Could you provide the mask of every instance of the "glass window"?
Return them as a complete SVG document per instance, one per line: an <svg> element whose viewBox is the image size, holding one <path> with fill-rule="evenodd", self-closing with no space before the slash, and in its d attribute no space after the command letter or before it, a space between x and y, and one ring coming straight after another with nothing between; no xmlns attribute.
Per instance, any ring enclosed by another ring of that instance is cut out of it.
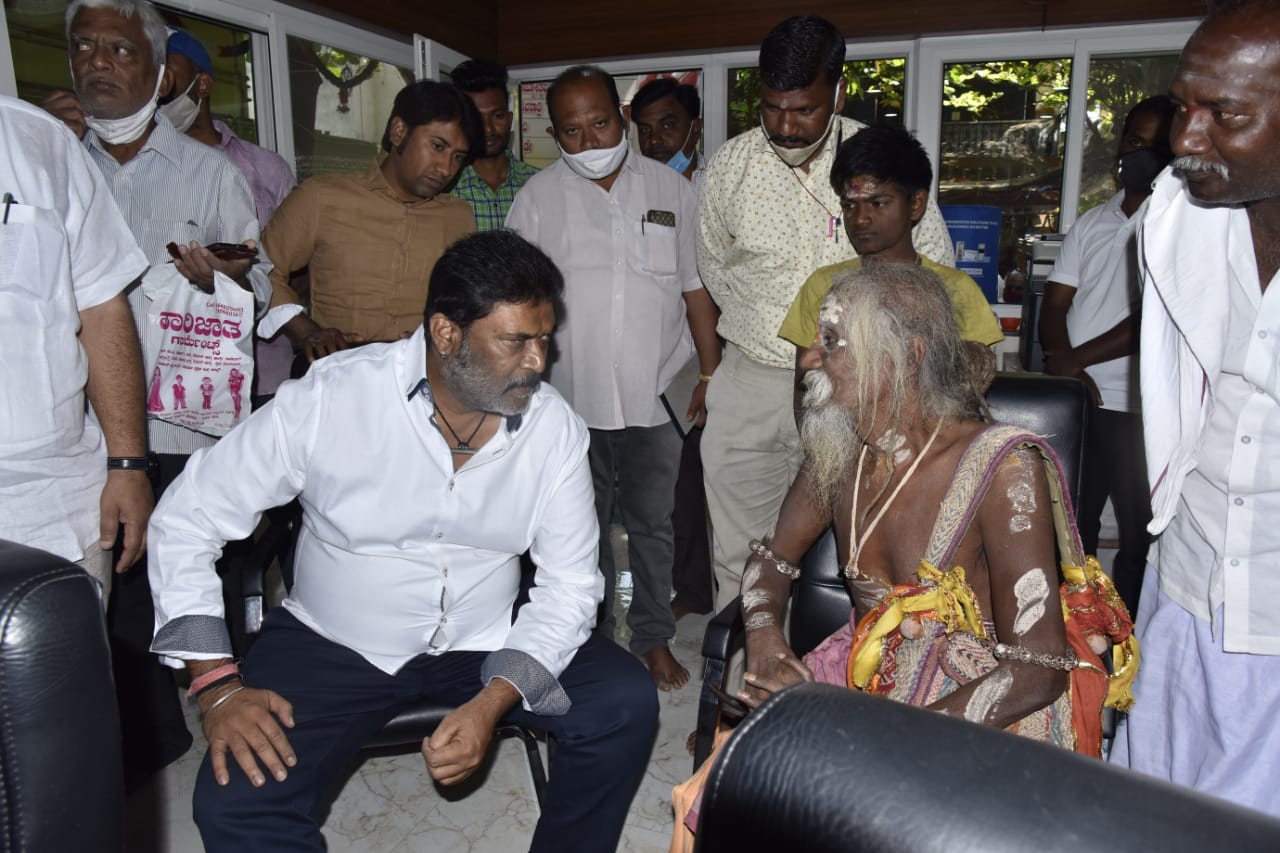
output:
<svg viewBox="0 0 1280 853"><path fill-rule="evenodd" d="M341 172L363 172L381 148L381 142L396 94L414 78L411 70L294 36L287 37L292 119L297 177L300 181L317 174Z"/></svg>
<svg viewBox="0 0 1280 853"><path fill-rule="evenodd" d="M257 142L257 134L250 32L213 21L160 8L161 14L167 24L186 30L199 40L209 52L213 65L214 85L210 103L214 118L224 120L240 137ZM65 35L65 2L16 3L5 10L19 97L33 103L38 103L53 90L70 88L71 84Z"/></svg>
<svg viewBox="0 0 1280 853"><path fill-rule="evenodd" d="M524 161L540 169L552 164L560 155L556 144L549 132L551 126L550 117L546 110L546 92L552 80L521 81L519 88L520 122L518 130L521 155ZM624 113L629 119L629 105L636 92L643 86L656 78L666 76L675 77L679 82L697 87L701 95L701 71L696 69L679 69L639 73L621 73L613 75ZM630 140L634 148L637 143L633 132Z"/></svg>
<svg viewBox="0 0 1280 853"><path fill-rule="evenodd" d="M1119 133L1129 109L1145 98L1166 93L1179 57L1177 51L1151 55L1095 57L1090 61L1088 83L1088 102L1085 116L1084 145L1078 214L1101 204L1118 190L1114 176L1114 165Z"/></svg>
<svg viewBox="0 0 1280 853"><path fill-rule="evenodd" d="M999 207L1002 212L997 267L1002 276L1013 267L1016 238L1029 233L1056 233L1059 223L1071 62L1070 58L953 63L944 65L938 202L944 205L978 205Z"/></svg>
<svg viewBox="0 0 1280 853"><path fill-rule="evenodd" d="M868 124L883 122L902 125L905 102L906 80L906 58L897 58L852 60L845 63L844 72L847 88L843 115ZM754 67L729 68L729 94L727 124L727 137L731 138L758 125L759 91L760 81L758 68Z"/></svg>

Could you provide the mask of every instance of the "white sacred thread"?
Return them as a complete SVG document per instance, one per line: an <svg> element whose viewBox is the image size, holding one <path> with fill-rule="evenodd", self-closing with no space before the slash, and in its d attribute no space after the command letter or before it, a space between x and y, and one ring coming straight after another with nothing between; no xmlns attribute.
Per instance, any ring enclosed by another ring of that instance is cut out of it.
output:
<svg viewBox="0 0 1280 853"><path fill-rule="evenodd" d="M1030 517L1023 515L1015 515L1010 518L1009 527L1010 532L1015 534L1025 532L1032 528L1032 523Z"/></svg>
<svg viewBox="0 0 1280 853"><path fill-rule="evenodd" d="M1018 606L1018 610L1013 627L1014 634L1020 637L1027 633L1045 614L1045 604L1050 591L1044 570L1040 568L1029 569L1015 584L1014 590Z"/></svg>
<svg viewBox="0 0 1280 853"><path fill-rule="evenodd" d="M994 710L1007 695L1012 683L1013 675L1006 669L996 669L978 684L965 707L964 718L972 722L981 723L986 721Z"/></svg>

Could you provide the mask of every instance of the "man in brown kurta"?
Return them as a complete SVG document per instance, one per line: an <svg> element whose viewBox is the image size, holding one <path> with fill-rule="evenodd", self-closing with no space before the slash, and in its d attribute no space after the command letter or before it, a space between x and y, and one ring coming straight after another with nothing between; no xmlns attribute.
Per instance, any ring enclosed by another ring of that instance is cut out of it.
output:
<svg viewBox="0 0 1280 853"><path fill-rule="evenodd" d="M424 81L409 85L397 95L382 144L387 156L373 162L364 174L319 175L298 186L279 208L262 234L263 248L274 264L272 308L258 329L266 337L281 331L313 360L359 342L396 340L420 326L430 272L448 245L476 229L468 204L443 192L474 151L481 150L480 120L468 98L451 85ZM290 273L308 266L310 274L309 312L289 282Z"/></svg>

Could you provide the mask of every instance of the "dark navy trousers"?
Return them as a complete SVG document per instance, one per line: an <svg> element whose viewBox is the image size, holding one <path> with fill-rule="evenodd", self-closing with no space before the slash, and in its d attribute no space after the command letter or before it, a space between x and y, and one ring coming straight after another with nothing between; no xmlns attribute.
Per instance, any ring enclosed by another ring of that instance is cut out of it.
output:
<svg viewBox="0 0 1280 853"><path fill-rule="evenodd" d="M461 705L481 690L480 671L486 652L451 652L436 656L419 655L392 677L353 652L314 633L281 607L269 613L264 629L243 665L246 684L274 690L293 704L295 728L284 730L298 757L285 782L277 782L264 770L266 785L255 789L233 759L228 755L229 785L223 788L214 781L208 754L200 768L194 795L195 818L208 853L263 851L323 851L326 845L314 816L326 805L335 781L370 736L398 712L422 697ZM554 740L546 799L530 847L538 851L615 851L628 808L646 768L657 727L658 705L654 681L631 654L593 632L559 679L573 706L564 716L535 716L517 705L505 719L546 731ZM424 763L423 796L435 796Z"/></svg>

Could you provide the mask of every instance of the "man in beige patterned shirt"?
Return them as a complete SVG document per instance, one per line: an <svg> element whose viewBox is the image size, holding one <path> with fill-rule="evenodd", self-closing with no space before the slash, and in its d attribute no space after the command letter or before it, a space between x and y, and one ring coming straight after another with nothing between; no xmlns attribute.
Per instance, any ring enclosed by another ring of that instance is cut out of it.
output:
<svg viewBox="0 0 1280 853"><path fill-rule="evenodd" d="M815 269L856 256L840 225L840 201L829 182L830 168L840 141L860 131L864 125L838 115L844 105L844 38L830 22L805 15L785 20L767 35L760 48L760 128L750 130L725 143L708 165L699 195L698 267L704 284L722 311L717 332L727 341L723 361L712 378L706 396L708 416L702 447L709 512L712 520L718 609L738 594L749 541L773 529L781 503L802 459L793 412L794 346L778 336L779 327L803 282ZM948 266L955 265L950 238L933 199L912 234L919 253Z"/></svg>

